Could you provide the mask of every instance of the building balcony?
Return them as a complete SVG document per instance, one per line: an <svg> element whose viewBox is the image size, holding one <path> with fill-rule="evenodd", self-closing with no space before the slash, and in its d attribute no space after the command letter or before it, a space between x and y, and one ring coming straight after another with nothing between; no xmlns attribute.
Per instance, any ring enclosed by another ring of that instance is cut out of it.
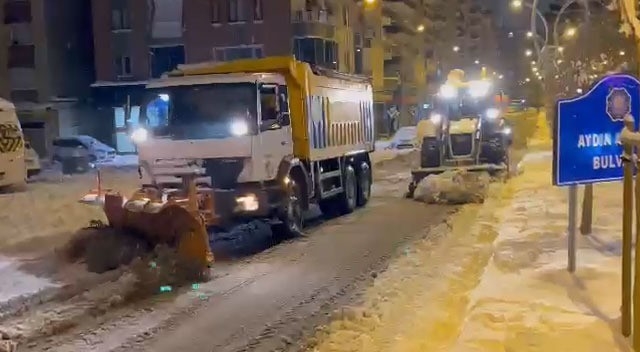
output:
<svg viewBox="0 0 640 352"><path fill-rule="evenodd" d="M416 12L419 8L419 2L416 0L386 0L383 2L383 6L388 9L399 15L404 16L415 16Z"/></svg>
<svg viewBox="0 0 640 352"><path fill-rule="evenodd" d="M385 47L384 52L384 60L387 61L391 60L396 57L400 56L401 51L400 50L397 46L389 45Z"/></svg>
<svg viewBox="0 0 640 352"><path fill-rule="evenodd" d="M156 46L179 45L183 42L183 26L182 0L153 0L155 9L151 25L151 40L150 44Z"/></svg>
<svg viewBox="0 0 640 352"><path fill-rule="evenodd" d="M35 47L32 45L12 45L8 47L8 61L7 66L10 68L35 68Z"/></svg>
<svg viewBox="0 0 640 352"><path fill-rule="evenodd" d="M325 39L333 39L335 34L335 25L330 20L326 10L313 10L309 11L299 10L292 13L293 32L294 36L307 37L317 37Z"/></svg>
<svg viewBox="0 0 640 352"><path fill-rule="evenodd" d="M383 89L381 89L385 92L389 92L390 93L396 91L400 86L401 82L398 76L385 76L384 78Z"/></svg>
<svg viewBox="0 0 640 352"><path fill-rule="evenodd" d="M20 103L24 102L37 103L39 102L39 96L38 91L34 89L23 90L19 90L11 90L10 97L11 101L15 103Z"/></svg>
<svg viewBox="0 0 640 352"><path fill-rule="evenodd" d="M32 21L31 5L30 1L26 0L7 0L4 4L3 8L4 14L4 24L19 23L28 23Z"/></svg>
<svg viewBox="0 0 640 352"><path fill-rule="evenodd" d="M36 74L36 70L33 68L12 68L8 70L8 77L11 90L35 90L37 85Z"/></svg>
<svg viewBox="0 0 640 352"><path fill-rule="evenodd" d="M33 34L31 26L31 23L14 23L7 25L8 33L9 31L10 43L12 45L29 45L33 44Z"/></svg>

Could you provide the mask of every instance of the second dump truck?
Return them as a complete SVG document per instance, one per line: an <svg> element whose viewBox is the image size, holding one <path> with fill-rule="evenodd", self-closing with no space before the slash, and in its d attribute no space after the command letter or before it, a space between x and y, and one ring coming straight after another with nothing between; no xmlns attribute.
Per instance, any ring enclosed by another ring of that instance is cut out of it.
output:
<svg viewBox="0 0 640 352"><path fill-rule="evenodd" d="M261 59L240 60L219 64L208 63L180 66L160 79L148 83L147 90L156 103L164 103L168 108L168 118L156 127L140 127L131 133L138 150L142 188L129 198L113 193L104 195L104 207L110 226L134 231L156 244L165 243L174 246L183 257L192 259L203 265L212 260L209 244L209 234L228 229L251 220L261 219L292 235L297 234L303 226L303 212L316 202L324 213L334 215L347 214L368 203L371 194L372 168L370 154L374 149L373 95L371 86L367 79L317 68L289 57L272 57Z"/></svg>

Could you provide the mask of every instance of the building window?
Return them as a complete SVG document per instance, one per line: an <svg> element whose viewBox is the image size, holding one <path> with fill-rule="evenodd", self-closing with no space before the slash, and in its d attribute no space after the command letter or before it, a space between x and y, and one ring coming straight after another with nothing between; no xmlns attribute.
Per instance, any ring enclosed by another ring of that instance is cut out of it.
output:
<svg viewBox="0 0 640 352"><path fill-rule="evenodd" d="M220 0L209 0L210 2L210 19L211 23L220 23Z"/></svg>
<svg viewBox="0 0 640 352"><path fill-rule="evenodd" d="M127 77L131 76L131 61L130 57L126 56L120 56L115 59L115 68L116 76L119 77Z"/></svg>
<svg viewBox="0 0 640 352"><path fill-rule="evenodd" d="M263 1L261 0L253 0L254 2L254 20L257 21L262 21L263 19Z"/></svg>
<svg viewBox="0 0 640 352"><path fill-rule="evenodd" d="M112 30L124 30L131 29L130 24L130 18L128 10L124 8L119 9L112 9Z"/></svg>
<svg viewBox="0 0 640 352"><path fill-rule="evenodd" d="M339 51L338 44L334 41L318 38L302 37L300 38L295 38L293 44L293 49L294 55L298 60L330 69L337 70L339 65L338 60L338 55Z"/></svg>
<svg viewBox="0 0 640 352"><path fill-rule="evenodd" d="M233 47L213 48L213 60L218 62L235 60L242 59L260 58L264 57L263 51L263 47L260 45L255 45L251 46L243 46Z"/></svg>
<svg viewBox="0 0 640 352"><path fill-rule="evenodd" d="M228 22L232 23L237 22L241 22L245 21L244 12L244 0L229 0L229 4L228 9L229 11Z"/></svg>

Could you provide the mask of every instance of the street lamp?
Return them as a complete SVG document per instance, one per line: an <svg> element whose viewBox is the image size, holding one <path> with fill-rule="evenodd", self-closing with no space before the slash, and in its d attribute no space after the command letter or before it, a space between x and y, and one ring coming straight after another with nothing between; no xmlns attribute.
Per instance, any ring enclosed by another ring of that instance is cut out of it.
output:
<svg viewBox="0 0 640 352"><path fill-rule="evenodd" d="M454 46L453 49L454 52L459 52L460 49L459 46Z"/></svg>
<svg viewBox="0 0 640 352"><path fill-rule="evenodd" d="M527 77L525 80L526 82L530 82L530 78Z"/></svg>
<svg viewBox="0 0 640 352"><path fill-rule="evenodd" d="M511 3L511 5L512 7L517 9L522 8L523 4L524 3L520 0L513 0Z"/></svg>
<svg viewBox="0 0 640 352"><path fill-rule="evenodd" d="M425 26L421 24L417 27L417 31L419 32L423 32L425 30Z"/></svg>
<svg viewBox="0 0 640 352"><path fill-rule="evenodd" d="M369 5L373 5L376 1L377 0L365 0L365 4Z"/></svg>
<svg viewBox="0 0 640 352"><path fill-rule="evenodd" d="M533 37L533 33L530 31L529 30L526 34L527 38L531 38Z"/></svg>
<svg viewBox="0 0 640 352"><path fill-rule="evenodd" d="M501 73L498 77L499 79L503 79L504 77Z"/></svg>
<svg viewBox="0 0 640 352"><path fill-rule="evenodd" d="M566 29L564 35L565 33L565 37L570 38L571 38L575 35L577 31L575 27L570 27Z"/></svg>
<svg viewBox="0 0 640 352"><path fill-rule="evenodd" d="M528 57L532 56L533 52L532 54L532 50L528 49L525 51L525 55Z"/></svg>
<svg viewBox="0 0 640 352"><path fill-rule="evenodd" d="M476 64L480 64L480 61L476 59L474 62Z"/></svg>
<svg viewBox="0 0 640 352"><path fill-rule="evenodd" d="M625 55L625 51L622 51L622 49L619 53L620 56L624 56Z"/></svg>

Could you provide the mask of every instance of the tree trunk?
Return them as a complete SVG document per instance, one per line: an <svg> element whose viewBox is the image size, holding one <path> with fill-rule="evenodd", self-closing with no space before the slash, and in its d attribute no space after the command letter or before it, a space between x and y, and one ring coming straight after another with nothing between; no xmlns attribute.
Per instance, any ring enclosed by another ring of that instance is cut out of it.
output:
<svg viewBox="0 0 640 352"><path fill-rule="evenodd" d="M588 183L585 187L582 208L582 215L581 220L580 231L583 235L587 235L592 233L592 229L593 205L593 185Z"/></svg>

